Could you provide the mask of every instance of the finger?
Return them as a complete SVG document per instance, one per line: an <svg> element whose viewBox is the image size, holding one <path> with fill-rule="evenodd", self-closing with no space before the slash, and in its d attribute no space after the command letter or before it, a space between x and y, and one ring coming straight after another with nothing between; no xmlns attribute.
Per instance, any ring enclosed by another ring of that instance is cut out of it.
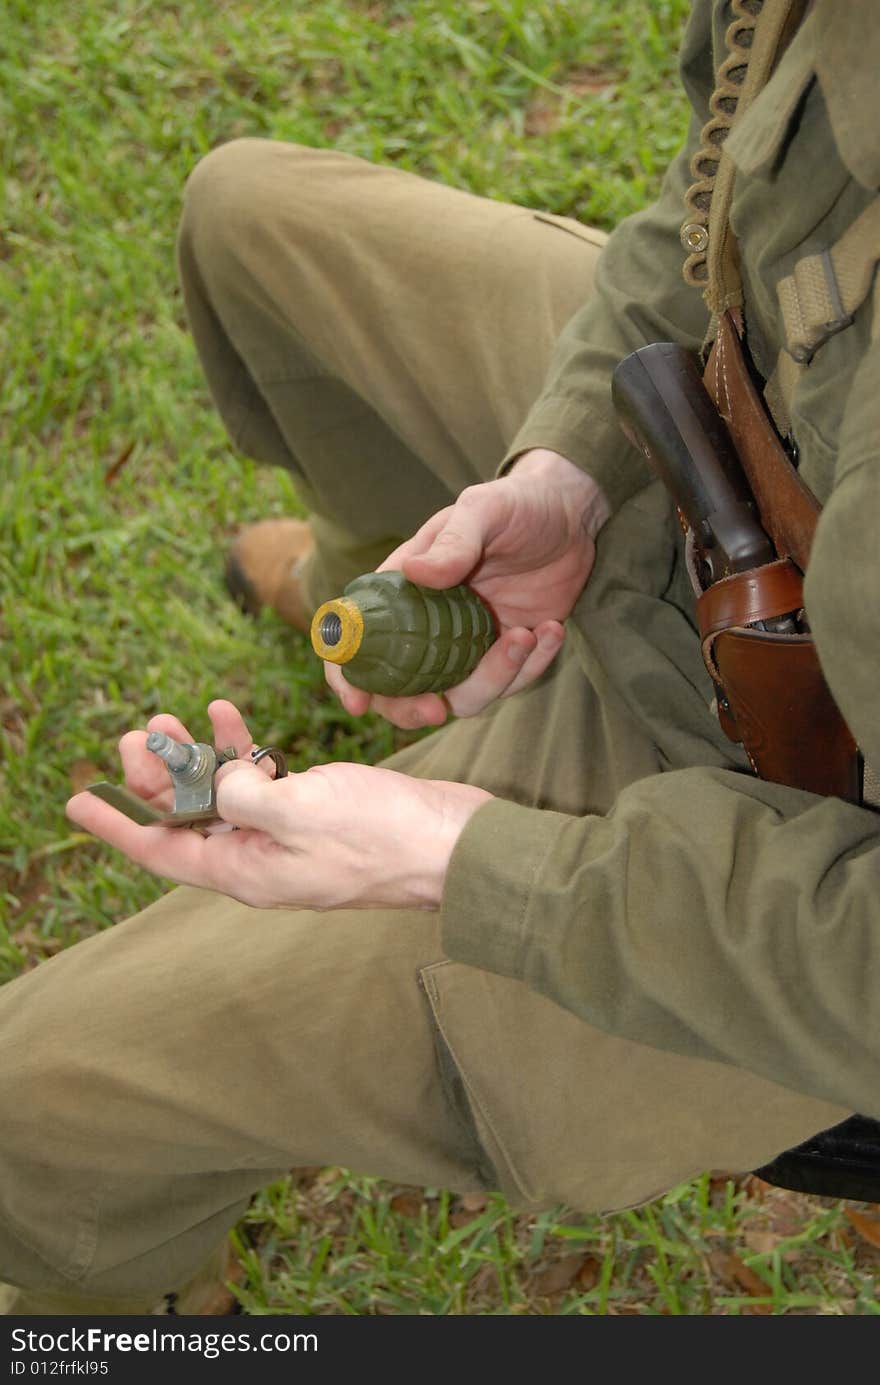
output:
<svg viewBox="0 0 880 1385"><path fill-rule="evenodd" d="M418 729L431 726L442 726L447 719L449 709L444 699L436 693L427 693L406 697L387 697L375 694L372 699L372 709L393 725L401 729Z"/></svg>
<svg viewBox="0 0 880 1385"><path fill-rule="evenodd" d="M402 729L416 729L428 726L441 726L447 718L448 709L443 699L436 694L428 693L415 697L391 697L368 693L351 685L345 678L340 666L325 662L325 675L327 683L337 695L346 711L355 716L364 714L368 709L374 711L394 725Z"/></svg>
<svg viewBox="0 0 880 1385"><path fill-rule="evenodd" d="M537 649L538 641L534 632L522 627L515 627L500 636L467 679L447 692L446 701L457 716L473 716L507 693Z"/></svg>
<svg viewBox="0 0 880 1385"><path fill-rule="evenodd" d="M299 776L289 776L282 781L271 781L256 767L242 761L227 767L231 772L218 776L217 795L217 812L223 820L239 828L257 829L277 839L282 838L295 816L295 808L292 801L296 792L295 784Z"/></svg>
<svg viewBox="0 0 880 1385"><path fill-rule="evenodd" d="M270 781L276 777L275 766L271 758L267 756L255 765L249 755L248 756L229 761L222 765L216 770L214 778L215 791L228 776L243 771L255 771L265 779Z"/></svg>
<svg viewBox="0 0 880 1385"><path fill-rule="evenodd" d="M202 825L200 829L205 836L209 836L220 835L230 833L238 830L233 824L222 821L215 821Z"/></svg>
<svg viewBox="0 0 880 1385"><path fill-rule="evenodd" d="M434 587L442 588L464 581L476 567L483 553L486 540L485 523L485 507L464 504L460 501L450 512L443 526L437 531L428 547L423 552L415 552L402 559L402 570L411 581Z"/></svg>
<svg viewBox="0 0 880 1385"><path fill-rule="evenodd" d="M219 699L211 702L207 709L212 725L215 745L219 750L232 746L240 757L249 754L254 744L251 734L239 710L230 701Z"/></svg>
<svg viewBox="0 0 880 1385"><path fill-rule="evenodd" d="M436 536L443 528L453 511L454 506L448 506L430 517L416 532L388 555L378 567L377 571L401 570L402 564L407 558L425 553L431 546Z"/></svg>
<svg viewBox="0 0 880 1385"><path fill-rule="evenodd" d="M142 827L87 791L68 800L67 814L71 820L122 852L135 863L155 874L180 884L213 890L258 907L275 902L272 887L272 872L266 872L267 850L278 850L262 833L245 831L227 832L205 836L201 832L179 827L173 828L157 824ZM269 785L257 769L249 766L251 775Z"/></svg>
<svg viewBox="0 0 880 1385"><path fill-rule="evenodd" d="M139 825L117 810L88 792L73 795L65 807L69 818L83 828L124 853L129 859L151 871L180 883L216 888L206 877L203 859L205 839L197 832L155 824L148 826Z"/></svg>
<svg viewBox="0 0 880 1385"><path fill-rule="evenodd" d="M172 781L168 768L160 758L146 748L146 732L131 732L124 735L118 743L126 785L139 796L164 809L172 806L174 795ZM174 715L160 712L147 722L147 732L160 731L179 743L194 743L194 738L186 726Z"/></svg>
<svg viewBox="0 0 880 1385"><path fill-rule="evenodd" d="M133 793L158 807L169 808L173 799L173 788L167 767L158 756L146 749L147 732L143 731L129 731L122 736L118 746L125 784Z"/></svg>
<svg viewBox="0 0 880 1385"><path fill-rule="evenodd" d="M370 708L372 701L371 694L350 684L338 664L327 661L324 665L325 680L344 708L350 714L356 716L362 715Z"/></svg>
<svg viewBox="0 0 880 1385"><path fill-rule="evenodd" d="M161 713L152 717L147 723L147 731L160 731L170 736L175 740L182 743L194 743L195 739L181 721L175 716L165 713Z"/></svg>
<svg viewBox="0 0 880 1385"><path fill-rule="evenodd" d="M159 731L180 743L193 743L194 739L186 726L175 716L165 713L154 715L147 723L147 731L135 731L124 734L119 743L119 751L126 785L135 793L161 807L169 807L174 797L169 771L163 761L146 747L147 732Z"/></svg>
<svg viewBox="0 0 880 1385"><path fill-rule="evenodd" d="M543 674L557 656L564 642L564 626L557 622L548 622L535 628L534 632L537 638L537 646L525 661L514 679L500 696L506 698L534 682Z"/></svg>

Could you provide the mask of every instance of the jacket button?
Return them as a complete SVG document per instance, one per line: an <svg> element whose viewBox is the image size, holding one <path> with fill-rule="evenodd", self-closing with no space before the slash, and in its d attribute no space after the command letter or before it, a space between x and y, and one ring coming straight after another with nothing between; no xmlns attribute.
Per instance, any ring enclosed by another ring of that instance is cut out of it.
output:
<svg viewBox="0 0 880 1385"><path fill-rule="evenodd" d="M680 235L681 242L685 250L692 253L699 253L705 250L709 241L709 235L706 227L698 223L687 223L682 227Z"/></svg>

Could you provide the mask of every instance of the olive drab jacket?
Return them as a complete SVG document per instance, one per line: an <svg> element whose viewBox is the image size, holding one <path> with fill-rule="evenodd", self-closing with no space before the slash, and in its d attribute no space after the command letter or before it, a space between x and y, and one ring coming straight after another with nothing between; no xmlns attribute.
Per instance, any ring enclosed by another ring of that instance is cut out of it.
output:
<svg viewBox="0 0 880 1385"><path fill-rule="evenodd" d="M443 905L444 944L451 958L521 979L601 1029L658 1047L735 1064L808 1094L880 1117L880 811L760 781L721 733L710 709L711 690L701 665L693 604L668 503L615 422L608 383L620 358L650 341L675 340L699 348L710 324L704 296L682 277L684 201L731 19L760 5L696 0L681 54L681 76L693 110L689 139L666 176L658 202L614 231L600 260L595 298L568 323L545 384L509 455L537 446L554 448L595 476L614 511L600 536L597 566L574 613L572 635L587 674L629 719L620 791L607 782L597 792L596 813L579 818L495 799L472 817L453 854ZM735 170L729 218L739 246L747 342L762 377L772 377L782 360L793 384L785 407L801 474L823 506L804 585L806 606L826 680L869 765L880 766L880 338L874 331L874 260L880 257L880 233L863 259L864 298L806 362L784 357L792 335L779 290L805 256L836 246L858 217L877 204L880 174L880 14L873 0L815 0L765 85L732 128L725 146ZM650 742L661 772L648 772L632 747ZM491 919L491 927L473 929L474 917Z"/></svg>

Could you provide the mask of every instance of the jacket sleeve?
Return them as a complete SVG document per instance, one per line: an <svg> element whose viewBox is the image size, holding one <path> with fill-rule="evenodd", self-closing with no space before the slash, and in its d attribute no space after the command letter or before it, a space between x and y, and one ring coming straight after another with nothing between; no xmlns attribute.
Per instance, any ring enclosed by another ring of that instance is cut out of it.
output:
<svg viewBox="0 0 880 1385"><path fill-rule="evenodd" d="M880 812L763 782L729 769L689 768L648 777L626 787L607 816L571 817L493 799L472 817L453 853L442 909L444 947L451 958L520 979L598 1028L648 1045L732 1063L799 1091L880 1118ZM832 691L871 767L880 767L880 551L877 529L880 506L880 346L875 345L855 375L845 412L834 488L819 521L806 586L806 599L821 661Z"/></svg>
<svg viewBox="0 0 880 1385"><path fill-rule="evenodd" d="M674 340L696 349L701 345L709 319L700 291L685 284L681 273L685 255L680 242L685 193L693 178L688 168L703 124L709 118L708 101L713 88L712 7L708 0L697 0L682 43L680 73L692 107L689 137L666 173L658 200L646 210L626 219L613 231L599 259L592 297L573 317L560 334L544 387L501 464L501 472L521 453L536 446L554 449L590 473L601 486L613 510L648 482L651 474L639 454L624 441L611 404L610 379L615 366L627 354L652 341Z"/></svg>

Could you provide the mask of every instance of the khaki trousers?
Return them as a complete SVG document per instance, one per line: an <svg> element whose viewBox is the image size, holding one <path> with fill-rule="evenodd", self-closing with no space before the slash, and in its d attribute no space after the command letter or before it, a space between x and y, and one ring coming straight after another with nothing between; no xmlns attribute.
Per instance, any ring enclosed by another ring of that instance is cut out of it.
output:
<svg viewBox="0 0 880 1385"><path fill-rule="evenodd" d="M564 1202L584 1211L619 1208L646 1199L707 1168L748 1170L842 1116L840 1111L731 1068L660 1052L601 1034L515 981L449 962L441 954L436 917L426 913L258 911L206 892L177 888L140 915L70 949L0 991L0 1130L0 1278L59 1296L43 1312L145 1305L192 1274L261 1186L294 1165L340 1164L400 1181L471 1191L492 1186L529 1209ZM314 515L319 550L308 580L314 601L333 594L466 485L492 475L542 381L554 338L589 293L602 237L571 222L480 199L336 153L242 140L213 152L197 169L188 188L179 252L187 307L213 395L235 443L254 457L290 468ZM539 684L474 719L454 723L393 758L396 767L417 774L474 782L507 797L576 814L607 808L625 782L660 769L658 752L607 688L596 691L569 652ZM648 524L666 523L649 495L640 501Z"/></svg>

